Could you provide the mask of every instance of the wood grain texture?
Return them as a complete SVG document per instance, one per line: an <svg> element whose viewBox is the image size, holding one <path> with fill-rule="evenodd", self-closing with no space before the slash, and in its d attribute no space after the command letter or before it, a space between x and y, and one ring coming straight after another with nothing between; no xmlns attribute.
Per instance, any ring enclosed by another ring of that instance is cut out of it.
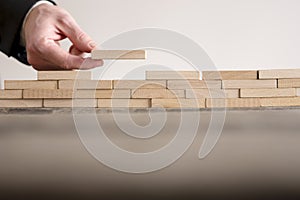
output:
<svg viewBox="0 0 300 200"><path fill-rule="evenodd" d="M71 99L73 96L73 90L61 89L57 90L41 89L29 89L23 91L23 98L26 99Z"/></svg>
<svg viewBox="0 0 300 200"><path fill-rule="evenodd" d="M294 97L290 98L261 98L260 100L262 108L263 107L287 107L300 106L300 97Z"/></svg>
<svg viewBox="0 0 300 200"><path fill-rule="evenodd" d="M277 88L277 80L223 80L222 83L222 88L229 89L236 89L247 88L251 89L258 88Z"/></svg>
<svg viewBox="0 0 300 200"><path fill-rule="evenodd" d="M186 92L186 97L187 99L191 99L212 98L239 98L239 91L238 89L234 90L230 90L212 89L187 89Z"/></svg>
<svg viewBox="0 0 300 200"><path fill-rule="evenodd" d="M5 89L9 90L24 89L57 89L57 81L45 81L27 80L5 80L4 85L5 83Z"/></svg>
<svg viewBox="0 0 300 200"><path fill-rule="evenodd" d="M140 98L159 99L172 99L181 98L185 98L185 91L183 90L177 90L159 89L137 89L132 92L132 98Z"/></svg>
<svg viewBox="0 0 300 200"><path fill-rule="evenodd" d="M167 81L167 88L170 89L190 89L188 88L197 89L213 88L217 88L221 89L221 81L213 81L195 80L169 80L171 81Z"/></svg>
<svg viewBox="0 0 300 200"><path fill-rule="evenodd" d="M149 108L150 106L150 99L98 99L98 107L101 108Z"/></svg>
<svg viewBox="0 0 300 200"><path fill-rule="evenodd" d="M22 90L0 90L0 99L22 99Z"/></svg>
<svg viewBox="0 0 300 200"><path fill-rule="evenodd" d="M260 99L258 98L238 98L236 99L208 99L206 100L206 104L207 108L253 108L260 107Z"/></svg>
<svg viewBox="0 0 300 200"><path fill-rule="evenodd" d="M281 88L300 88L300 79L279 79L278 82L278 87Z"/></svg>
<svg viewBox="0 0 300 200"><path fill-rule="evenodd" d="M124 60L131 59L146 59L146 51L144 50L95 50L91 52L92 56L92 59L126 59Z"/></svg>
<svg viewBox="0 0 300 200"><path fill-rule="evenodd" d="M205 108L205 99L152 99L152 107L155 108L161 108L159 107L168 108Z"/></svg>
<svg viewBox="0 0 300 200"><path fill-rule="evenodd" d="M135 80L115 80L113 84L115 89L151 89L157 89L166 88L166 81L153 81Z"/></svg>
<svg viewBox="0 0 300 200"><path fill-rule="evenodd" d="M80 107L89 108L93 108L97 107L97 100L95 99L77 99L71 100L73 99L45 99L43 102L43 106L47 108L63 108Z"/></svg>
<svg viewBox="0 0 300 200"><path fill-rule="evenodd" d="M300 69L284 69L280 70L260 70L259 73L259 79L285 79L296 78L300 78Z"/></svg>
<svg viewBox="0 0 300 200"><path fill-rule="evenodd" d="M198 71L147 71L146 74L146 79L149 80L199 80L200 78L200 72Z"/></svg>
<svg viewBox="0 0 300 200"><path fill-rule="evenodd" d="M38 71L38 80L71 80L76 79L91 80L92 75L91 72L92 71Z"/></svg>
<svg viewBox="0 0 300 200"><path fill-rule="evenodd" d="M0 107L3 108L41 108L43 104L43 101L41 100L0 100Z"/></svg>
<svg viewBox="0 0 300 200"><path fill-rule="evenodd" d="M59 81L59 89L73 89L74 87L77 89L113 89L113 81L111 80L76 80L78 81L70 80L63 80Z"/></svg>
<svg viewBox="0 0 300 200"><path fill-rule="evenodd" d="M296 90L293 88L280 88L278 89L241 89L241 96L242 98L261 97L291 97L296 96Z"/></svg>
<svg viewBox="0 0 300 200"><path fill-rule="evenodd" d="M257 73L259 72L257 71L203 71L202 74L202 79L205 80L254 80L258 78Z"/></svg>
<svg viewBox="0 0 300 200"><path fill-rule="evenodd" d="M74 93L74 97L77 98L84 98L89 99L87 98L105 99L130 99L131 95L131 90L119 89L121 90L78 90Z"/></svg>

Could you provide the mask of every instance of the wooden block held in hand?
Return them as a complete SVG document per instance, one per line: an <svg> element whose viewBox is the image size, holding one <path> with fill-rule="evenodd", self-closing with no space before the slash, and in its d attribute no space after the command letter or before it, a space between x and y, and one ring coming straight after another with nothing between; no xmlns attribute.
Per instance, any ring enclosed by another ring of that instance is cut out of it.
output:
<svg viewBox="0 0 300 200"><path fill-rule="evenodd" d="M91 52L92 56L92 59L126 59L124 60L131 59L146 59L146 54L145 50L95 50Z"/></svg>
<svg viewBox="0 0 300 200"><path fill-rule="evenodd" d="M300 88L300 79L279 79L278 82L278 87L281 88Z"/></svg>
<svg viewBox="0 0 300 200"><path fill-rule="evenodd" d="M199 89L212 88L216 88L221 89L221 81L213 81L195 80L171 80L166 82L168 83L167 85L168 89Z"/></svg>
<svg viewBox="0 0 300 200"><path fill-rule="evenodd" d="M143 99L147 98L152 99L150 98L157 99L172 99L181 98L185 98L185 91L183 90L177 90L159 89L138 89L132 92L132 98L137 98L137 99L141 98Z"/></svg>
<svg viewBox="0 0 300 200"><path fill-rule="evenodd" d="M115 80L114 83L114 88L117 89L159 89L166 88L166 81L153 81L135 80Z"/></svg>
<svg viewBox="0 0 300 200"><path fill-rule="evenodd" d="M44 101L40 100L0 100L0 107L3 108L41 108L43 104L42 102Z"/></svg>
<svg viewBox="0 0 300 200"><path fill-rule="evenodd" d="M22 90L0 90L0 99L22 99Z"/></svg>
<svg viewBox="0 0 300 200"><path fill-rule="evenodd" d="M3 83L5 83L5 89L11 90L20 89L57 89L57 81L45 81L27 80L7 80Z"/></svg>
<svg viewBox="0 0 300 200"><path fill-rule="evenodd" d="M260 99L262 108L263 107L287 107L300 106L300 97L293 97L291 98L264 98Z"/></svg>
<svg viewBox="0 0 300 200"><path fill-rule="evenodd" d="M150 106L150 99L98 99L98 107L101 108L149 108Z"/></svg>
<svg viewBox="0 0 300 200"><path fill-rule="evenodd" d="M259 73L259 79L287 79L300 78L300 69L283 69L281 70L260 70Z"/></svg>
<svg viewBox="0 0 300 200"><path fill-rule="evenodd" d="M212 89L187 89L186 92L186 98L189 99L193 99L195 98L199 99L204 98L239 98L239 91L238 89L234 90L230 90Z"/></svg>
<svg viewBox="0 0 300 200"><path fill-rule="evenodd" d="M58 99L45 99L43 105L44 107L49 108L63 108L80 107L89 108L93 108L97 107L97 100L95 99Z"/></svg>
<svg viewBox="0 0 300 200"><path fill-rule="evenodd" d="M23 91L23 98L26 99L71 99L73 96L73 90L63 89L56 90L42 89L29 89Z"/></svg>
<svg viewBox="0 0 300 200"><path fill-rule="evenodd" d="M202 79L205 80L256 80L257 78L257 71L203 71L202 74Z"/></svg>
<svg viewBox="0 0 300 200"><path fill-rule="evenodd" d="M111 80L74 80L63 80L59 81L59 89L74 89L72 88L79 89L113 89L113 81Z"/></svg>
<svg viewBox="0 0 300 200"><path fill-rule="evenodd" d="M229 89L236 89L247 88L251 89L258 88L277 88L277 80L223 80L222 83L222 88Z"/></svg>
<svg viewBox="0 0 300 200"><path fill-rule="evenodd" d="M91 72L92 71L38 71L38 80L72 80L76 79L91 80L92 75Z"/></svg>
<svg viewBox="0 0 300 200"><path fill-rule="evenodd" d="M146 79L149 80L199 80L200 78L200 72L198 71L147 71L146 74Z"/></svg>
<svg viewBox="0 0 300 200"><path fill-rule="evenodd" d="M280 88L278 89L241 89L241 96L242 98L257 97L291 97L296 96L296 90L293 88Z"/></svg>
<svg viewBox="0 0 300 200"><path fill-rule="evenodd" d="M164 108L205 108L205 99L152 99L152 107L157 108L163 107Z"/></svg>
<svg viewBox="0 0 300 200"><path fill-rule="evenodd" d="M238 98L236 99L207 99L206 102L206 106L209 108L253 108L260 107L260 99L258 98Z"/></svg>

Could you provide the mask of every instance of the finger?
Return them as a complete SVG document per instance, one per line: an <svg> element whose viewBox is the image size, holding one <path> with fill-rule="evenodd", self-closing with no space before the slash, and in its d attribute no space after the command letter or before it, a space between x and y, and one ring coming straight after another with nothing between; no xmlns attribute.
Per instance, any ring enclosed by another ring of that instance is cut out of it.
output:
<svg viewBox="0 0 300 200"><path fill-rule="evenodd" d="M76 47L78 49L83 52L89 52L96 47L96 43L92 40L90 36L85 33L79 26L72 17L68 15L64 15L64 19L60 20L60 23L58 24L59 28L71 41Z"/></svg>
<svg viewBox="0 0 300 200"><path fill-rule="evenodd" d="M32 67L36 70L40 71L49 70L59 70L60 68L59 66L55 65L52 63L44 59L40 58L37 61L32 64Z"/></svg>
<svg viewBox="0 0 300 200"><path fill-rule="evenodd" d="M72 45L69 49L69 53L73 55L79 56L83 57L84 56L84 52L80 51L79 49L74 46L76 45Z"/></svg>
<svg viewBox="0 0 300 200"><path fill-rule="evenodd" d="M72 45L69 50L70 54L83 57L84 59L85 57L85 60L81 66L81 69L88 69L93 68L99 66L103 66L104 63L103 60L96 60L88 59L88 54L80 51L81 50L79 50L73 45Z"/></svg>
<svg viewBox="0 0 300 200"><path fill-rule="evenodd" d="M33 68L37 70L52 70L59 69L59 66L55 65L47 59L41 57L39 53L28 51L27 54L28 61L30 65L32 65Z"/></svg>
<svg viewBox="0 0 300 200"><path fill-rule="evenodd" d="M85 58L84 62L82 64L80 69L92 69L98 67L105 65L104 64L103 60L93 60L90 58Z"/></svg>
<svg viewBox="0 0 300 200"><path fill-rule="evenodd" d="M46 52L43 52L41 56L45 59L46 59L55 65L67 70L76 69L89 69L94 68L98 66L102 66L103 65L103 61L90 61L86 62L86 59L82 58L81 56L73 55L65 51L61 48L54 42L49 42L45 51Z"/></svg>

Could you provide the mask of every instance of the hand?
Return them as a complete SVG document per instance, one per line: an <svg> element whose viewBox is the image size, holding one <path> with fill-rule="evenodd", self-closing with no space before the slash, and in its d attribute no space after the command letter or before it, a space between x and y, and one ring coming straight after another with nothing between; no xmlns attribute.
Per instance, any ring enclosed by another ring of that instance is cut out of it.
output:
<svg viewBox="0 0 300 200"><path fill-rule="evenodd" d="M90 53L96 46L95 42L85 33L83 32L75 21L68 12L54 5L42 4L33 9L30 13L25 23L24 30L28 62L37 70L57 70L61 69L65 70L78 69L89 69L104 65L102 60L92 60L89 58L83 58L84 53ZM67 52L61 48L59 42L68 37L73 44Z"/></svg>

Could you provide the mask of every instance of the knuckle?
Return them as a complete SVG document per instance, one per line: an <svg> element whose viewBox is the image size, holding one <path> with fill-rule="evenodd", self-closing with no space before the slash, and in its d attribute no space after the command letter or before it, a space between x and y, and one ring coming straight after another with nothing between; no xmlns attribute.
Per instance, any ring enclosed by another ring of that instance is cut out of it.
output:
<svg viewBox="0 0 300 200"><path fill-rule="evenodd" d="M70 14L65 13L61 13L61 14L58 18L58 22L64 26L71 27L72 21L72 20L69 15Z"/></svg>
<svg viewBox="0 0 300 200"><path fill-rule="evenodd" d="M78 40L81 41L85 40L86 38L86 34L82 31L80 30L78 34L77 35Z"/></svg>

